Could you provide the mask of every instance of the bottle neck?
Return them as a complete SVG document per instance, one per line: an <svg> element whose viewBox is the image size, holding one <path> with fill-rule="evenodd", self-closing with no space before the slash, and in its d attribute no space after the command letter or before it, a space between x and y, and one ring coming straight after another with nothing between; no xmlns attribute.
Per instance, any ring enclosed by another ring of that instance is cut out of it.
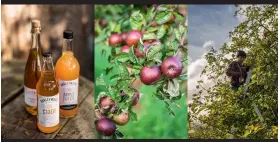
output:
<svg viewBox="0 0 278 142"><path fill-rule="evenodd" d="M36 49L40 48L40 33L31 33L32 35L32 40L31 49Z"/></svg>
<svg viewBox="0 0 278 142"><path fill-rule="evenodd" d="M72 52L73 50L73 39L64 39L63 46L63 52Z"/></svg>
<svg viewBox="0 0 278 142"><path fill-rule="evenodd" d="M43 74L42 75L44 74L49 75L51 74L54 75L54 67L52 59L52 57L43 57L43 63L42 70Z"/></svg>

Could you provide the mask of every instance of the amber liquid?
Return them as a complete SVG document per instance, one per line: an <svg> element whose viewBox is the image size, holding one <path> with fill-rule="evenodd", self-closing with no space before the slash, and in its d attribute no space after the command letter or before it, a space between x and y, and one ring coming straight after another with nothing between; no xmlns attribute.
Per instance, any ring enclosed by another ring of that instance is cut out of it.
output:
<svg viewBox="0 0 278 142"><path fill-rule="evenodd" d="M38 95L46 97L49 97L57 95L59 93L58 84L55 78L54 71L41 71L41 77L38 82L36 87L37 93ZM37 122L37 126L39 129L41 131L45 133L52 133L59 129L59 123L56 125L52 127L47 127L40 125L38 121ZM42 110L41 109L38 103L38 111ZM37 118L38 116L37 120L41 119L38 117L40 117L38 114ZM59 112L59 110L54 110L57 111Z"/></svg>
<svg viewBox="0 0 278 142"><path fill-rule="evenodd" d="M36 89L36 85L38 80L39 80L41 71L41 64L40 60L42 55L41 54L41 48L31 48L30 51L28 59L25 67L24 80L24 85L29 88L32 89ZM26 103L25 109L26 107L27 112L33 115L37 115L37 106L31 106L27 104Z"/></svg>
<svg viewBox="0 0 278 142"><path fill-rule="evenodd" d="M61 57L58 60L56 64L56 77L57 81L61 80L65 81L69 81L77 79L79 79L79 77L80 67L78 62L74 56L72 51L63 51L63 53ZM62 105L60 108L60 116L65 118L69 118L73 117L77 114L78 108L78 104L76 104L76 107L72 109L63 109ZM60 95L62 95L61 93ZM77 93L76 95L78 95Z"/></svg>

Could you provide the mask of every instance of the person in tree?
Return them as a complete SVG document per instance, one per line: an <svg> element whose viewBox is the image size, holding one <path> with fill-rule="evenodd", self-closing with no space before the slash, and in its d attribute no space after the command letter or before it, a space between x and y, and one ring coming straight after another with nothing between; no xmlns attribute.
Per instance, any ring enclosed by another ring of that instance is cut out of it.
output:
<svg viewBox="0 0 278 142"><path fill-rule="evenodd" d="M227 76L231 78L231 82L232 88L233 90L237 91L240 86L243 85L247 77L247 73L249 69L249 67L245 66L242 64L246 58L246 53L244 51L240 50L237 53L236 58L237 56L237 60L232 62L228 67L226 73Z"/></svg>

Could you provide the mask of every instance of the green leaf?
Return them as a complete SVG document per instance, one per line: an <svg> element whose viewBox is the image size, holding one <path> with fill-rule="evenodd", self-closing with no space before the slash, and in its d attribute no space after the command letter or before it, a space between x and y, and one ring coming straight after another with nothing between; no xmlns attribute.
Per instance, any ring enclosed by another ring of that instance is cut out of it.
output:
<svg viewBox="0 0 278 142"><path fill-rule="evenodd" d="M124 95L126 96L123 96L120 102L121 104L121 102L125 102L126 104L126 102L130 97L128 95Z"/></svg>
<svg viewBox="0 0 278 142"><path fill-rule="evenodd" d="M127 66L121 65L118 66L118 71L119 75L121 78L125 78L125 77L129 76L129 73L126 67Z"/></svg>
<svg viewBox="0 0 278 142"><path fill-rule="evenodd" d="M143 38L144 40L157 39L157 36L153 33L144 33Z"/></svg>
<svg viewBox="0 0 278 142"><path fill-rule="evenodd" d="M122 19L118 21L118 23L115 28L113 32L118 33L122 32L121 31L121 26L124 21L124 19Z"/></svg>
<svg viewBox="0 0 278 142"><path fill-rule="evenodd" d="M177 12L173 12L173 13L175 16L175 20L178 22L183 22L183 24L186 20L186 18L181 14Z"/></svg>
<svg viewBox="0 0 278 142"><path fill-rule="evenodd" d="M150 33L158 30L159 27L157 26L155 27L151 27L147 28L145 33Z"/></svg>
<svg viewBox="0 0 278 142"><path fill-rule="evenodd" d="M172 13L170 12L161 12L157 14L154 20L154 21L160 25L161 24L163 24L169 21L171 17Z"/></svg>
<svg viewBox="0 0 278 142"><path fill-rule="evenodd" d="M112 72L113 68L114 67L107 67L105 70L105 75L107 75Z"/></svg>
<svg viewBox="0 0 278 142"><path fill-rule="evenodd" d="M138 58L139 64L142 65L145 63L146 59L147 58Z"/></svg>
<svg viewBox="0 0 278 142"><path fill-rule="evenodd" d="M162 38L166 32L165 26L161 25L163 26L160 26L159 30L158 28L157 37L158 39Z"/></svg>
<svg viewBox="0 0 278 142"><path fill-rule="evenodd" d="M179 79L184 81L188 80L188 77L186 75L182 75L178 77L180 78Z"/></svg>
<svg viewBox="0 0 278 142"><path fill-rule="evenodd" d="M118 33L122 32L121 31L121 24L117 24L117 25L114 30L113 32Z"/></svg>
<svg viewBox="0 0 278 142"><path fill-rule="evenodd" d="M130 113L130 117L131 121L137 121L137 114L132 111L131 109L129 112Z"/></svg>
<svg viewBox="0 0 278 142"><path fill-rule="evenodd" d="M109 55L108 58L108 62L111 63L112 59L111 55Z"/></svg>
<svg viewBox="0 0 278 142"><path fill-rule="evenodd" d="M186 33L186 27L185 26L181 24L180 26L179 24L179 32L182 36L184 33L185 31Z"/></svg>
<svg viewBox="0 0 278 142"><path fill-rule="evenodd" d="M113 56L117 55L116 50L116 48L112 48L111 51L111 55Z"/></svg>
<svg viewBox="0 0 278 142"><path fill-rule="evenodd" d="M178 95L180 96L174 97L173 96L172 100L180 100L182 96L183 95ZM182 94L181 91L180 94Z"/></svg>
<svg viewBox="0 0 278 142"><path fill-rule="evenodd" d="M140 39L139 44L139 49L141 53L144 53L144 47L142 39Z"/></svg>
<svg viewBox="0 0 278 142"><path fill-rule="evenodd" d="M109 24L108 25L110 30L108 31L114 31L115 27L116 29L117 24L113 21L109 21ZM111 34L111 33L110 32L110 34Z"/></svg>
<svg viewBox="0 0 278 142"><path fill-rule="evenodd" d="M171 44L171 49L175 50L174 51L174 52L178 49L179 45L179 42L175 40L176 41L171 42L170 46Z"/></svg>
<svg viewBox="0 0 278 142"><path fill-rule="evenodd" d="M158 13L159 12L166 11L169 9L167 5L159 5L157 8Z"/></svg>
<svg viewBox="0 0 278 142"><path fill-rule="evenodd" d="M172 110L167 102L165 102L166 104L166 109L167 109L169 114L173 116L175 116L174 111Z"/></svg>
<svg viewBox="0 0 278 142"><path fill-rule="evenodd" d="M146 17L146 20L149 22L151 19L153 17L155 8L153 6L152 8L148 10Z"/></svg>
<svg viewBox="0 0 278 142"><path fill-rule="evenodd" d="M131 62L136 63L138 62L138 60L135 54L134 55L135 51L134 53L134 47L132 46L129 51L129 58Z"/></svg>
<svg viewBox="0 0 278 142"><path fill-rule="evenodd" d="M109 85L107 88L109 94L112 98L113 100L117 100L117 95L118 97L117 93L117 89Z"/></svg>
<svg viewBox="0 0 278 142"><path fill-rule="evenodd" d="M177 96L181 95L179 90L179 86L180 86L177 80L175 79L171 79L173 80L169 80L167 84L164 85L163 90L164 92L170 95L170 99L174 97L179 97Z"/></svg>
<svg viewBox="0 0 278 142"><path fill-rule="evenodd" d="M253 131L247 130L244 132L244 137L248 137L251 133Z"/></svg>
<svg viewBox="0 0 278 142"><path fill-rule="evenodd" d="M105 49L102 49L101 52L102 57L105 57L107 52Z"/></svg>
<svg viewBox="0 0 278 142"><path fill-rule="evenodd" d="M163 55L160 53L162 49L162 45L159 43L157 44L151 45L148 50L147 53L147 59L150 60L151 60L158 57L154 56L159 53L159 55Z"/></svg>
<svg viewBox="0 0 278 142"><path fill-rule="evenodd" d="M157 64L156 63L156 62L152 60L145 62L145 65L149 67L151 67Z"/></svg>
<svg viewBox="0 0 278 142"><path fill-rule="evenodd" d="M110 81L113 82L114 81L118 81L120 78L118 74L115 75L114 74L111 78L110 76Z"/></svg>
<svg viewBox="0 0 278 142"><path fill-rule="evenodd" d="M159 100L164 100L164 98L165 97L161 96L162 95L158 92L154 93L153 92L153 96L156 98L161 99Z"/></svg>
<svg viewBox="0 0 278 142"><path fill-rule="evenodd" d="M180 41L181 40L181 36L180 32L176 29L174 29L175 36L178 41Z"/></svg>
<svg viewBox="0 0 278 142"><path fill-rule="evenodd" d="M104 77L103 73L97 78L96 79L96 85L99 86L106 86L106 84L104 80Z"/></svg>
<svg viewBox="0 0 278 142"><path fill-rule="evenodd" d="M116 130L115 133L114 133L117 139L123 139L124 138L124 134L123 134L118 130Z"/></svg>
<svg viewBox="0 0 278 142"><path fill-rule="evenodd" d="M95 23L95 31L98 33L102 33L102 30L99 24L100 23Z"/></svg>
<svg viewBox="0 0 278 142"><path fill-rule="evenodd" d="M145 22L143 15L139 12L141 11L136 11L134 12L133 12L130 18L130 25L133 30L140 30L142 26L143 24L144 26Z"/></svg>
<svg viewBox="0 0 278 142"><path fill-rule="evenodd" d="M121 53L119 54L118 54L114 60L118 61L119 62L123 62L121 63L126 62L130 59L130 58L128 53Z"/></svg>
<svg viewBox="0 0 278 142"><path fill-rule="evenodd" d="M142 66L134 65L132 67L132 72L136 75L134 76L138 76L142 68Z"/></svg>

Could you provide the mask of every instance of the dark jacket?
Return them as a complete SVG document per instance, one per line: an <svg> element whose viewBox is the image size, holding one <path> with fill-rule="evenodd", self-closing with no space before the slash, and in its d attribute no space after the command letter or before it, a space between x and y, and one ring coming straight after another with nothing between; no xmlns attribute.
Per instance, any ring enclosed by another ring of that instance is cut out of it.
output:
<svg viewBox="0 0 278 142"><path fill-rule="evenodd" d="M226 71L226 75L230 77L231 77L231 85L234 86L238 86L242 85L245 81L247 76L247 72L246 67L242 65L238 62L237 61L233 61L228 67L228 69ZM244 79L242 80L244 81L240 81L240 78Z"/></svg>

